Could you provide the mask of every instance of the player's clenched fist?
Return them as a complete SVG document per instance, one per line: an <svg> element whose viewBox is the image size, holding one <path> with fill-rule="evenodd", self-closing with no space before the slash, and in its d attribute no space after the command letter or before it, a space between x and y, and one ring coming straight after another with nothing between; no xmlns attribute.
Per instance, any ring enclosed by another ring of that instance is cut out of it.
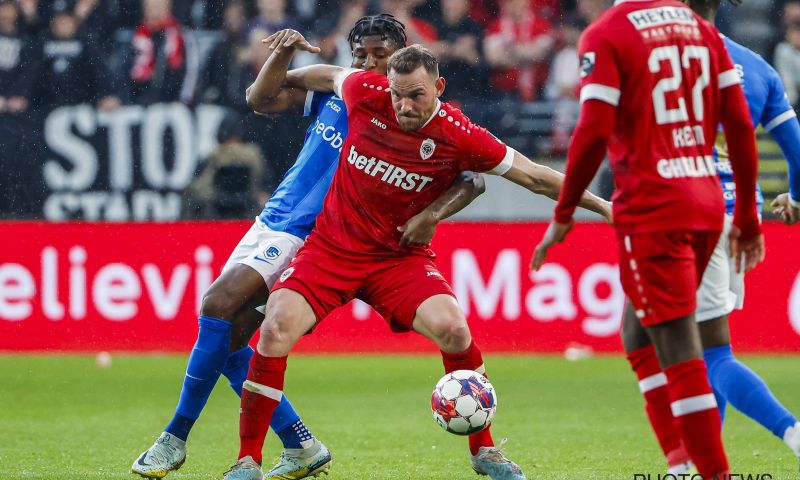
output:
<svg viewBox="0 0 800 480"><path fill-rule="evenodd" d="M321 48L311 45L298 31L291 29L285 29L277 32L262 40L262 44L267 44L271 50L280 51L290 48L297 50L307 51L311 53L319 53Z"/></svg>

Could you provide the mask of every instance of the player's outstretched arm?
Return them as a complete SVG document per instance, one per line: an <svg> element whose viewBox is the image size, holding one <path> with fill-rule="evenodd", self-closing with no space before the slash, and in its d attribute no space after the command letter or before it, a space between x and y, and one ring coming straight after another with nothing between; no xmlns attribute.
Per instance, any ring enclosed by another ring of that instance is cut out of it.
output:
<svg viewBox="0 0 800 480"><path fill-rule="evenodd" d="M800 221L800 124L794 116L769 131L780 147L787 161L789 167L788 171L790 191L780 195L773 201L772 206L776 212L787 225L792 225Z"/></svg>
<svg viewBox="0 0 800 480"><path fill-rule="evenodd" d="M549 167L535 163L520 153L516 152L511 168L502 176L534 193L546 196L557 201L564 183L565 175ZM579 200L578 205L601 215L610 223L612 222L611 203L585 190Z"/></svg>
<svg viewBox="0 0 800 480"><path fill-rule="evenodd" d="M248 105L254 112L263 114L272 113L280 113L290 111L301 111L306 101L307 90L300 88L292 88L285 85L289 65L297 49L312 52L318 52L319 48L311 45L296 31L288 29L279 31L263 40L262 43L271 53L259 72L255 81L246 91L246 97Z"/></svg>
<svg viewBox="0 0 800 480"><path fill-rule="evenodd" d="M402 226L397 228L403 234L400 240L400 246L420 246L430 244L438 223L460 211L468 205L485 191L485 182L481 174L470 172L462 172L449 189L422 211L410 219Z"/></svg>

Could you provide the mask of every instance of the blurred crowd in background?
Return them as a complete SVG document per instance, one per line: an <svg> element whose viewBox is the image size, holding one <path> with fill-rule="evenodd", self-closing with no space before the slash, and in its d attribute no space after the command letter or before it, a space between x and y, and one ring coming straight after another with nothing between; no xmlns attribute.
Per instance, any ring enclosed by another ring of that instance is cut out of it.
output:
<svg viewBox="0 0 800 480"><path fill-rule="evenodd" d="M221 146L229 145L258 169L260 198L266 197L289 166L302 142L306 122L254 117L247 109L244 93L263 64L267 50L259 41L281 28L298 29L323 50L319 55L299 54L292 63L295 67L318 63L348 66L352 58L346 37L356 20L365 14L388 12L405 24L410 43L421 43L434 51L441 61L441 70L448 82L444 97L518 149L538 158L564 155L576 117L579 76L577 45L581 32L610 6L609 0L218 0L0 0L0 118L37 117L61 106L90 103L102 110L115 110L122 105L179 102L187 105L216 104L231 109L217 136ZM725 4L718 21L723 32L761 54L776 67L784 80L792 104L800 103L800 1L747 0L737 8ZM186 193L202 199L214 185L198 171L199 183ZM224 214L196 209L186 215L217 216ZM214 154L225 159L231 153L223 151Z"/></svg>

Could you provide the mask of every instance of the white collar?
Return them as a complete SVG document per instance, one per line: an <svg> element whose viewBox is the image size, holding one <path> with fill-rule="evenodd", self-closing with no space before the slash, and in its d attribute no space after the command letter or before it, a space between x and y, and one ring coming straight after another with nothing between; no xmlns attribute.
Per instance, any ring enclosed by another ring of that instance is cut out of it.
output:
<svg viewBox="0 0 800 480"><path fill-rule="evenodd" d="M436 106L433 112L429 118L425 123L420 129L424 128L426 126L436 117L438 113L441 108L441 101L437 98L436 102Z"/></svg>

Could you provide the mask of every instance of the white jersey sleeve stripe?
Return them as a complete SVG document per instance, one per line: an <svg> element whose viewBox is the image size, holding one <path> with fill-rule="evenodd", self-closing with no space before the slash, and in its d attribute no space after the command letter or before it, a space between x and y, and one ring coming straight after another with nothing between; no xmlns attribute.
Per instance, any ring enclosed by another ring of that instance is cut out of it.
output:
<svg viewBox="0 0 800 480"><path fill-rule="evenodd" d="M719 74L719 89L724 89L741 83L741 79L739 73L734 69L729 70Z"/></svg>
<svg viewBox="0 0 800 480"><path fill-rule="evenodd" d="M310 111L313 101L314 93L316 92L312 91L308 91L307 94L304 106L304 116L308 116L310 115Z"/></svg>
<svg viewBox="0 0 800 480"><path fill-rule="evenodd" d="M334 93L341 98L344 99L342 95L342 86L346 78L350 75L354 73L362 71L361 69L347 68L343 68L334 78Z"/></svg>
<svg viewBox="0 0 800 480"><path fill-rule="evenodd" d="M514 157L516 152L513 148L506 146L506 152L504 157L500 163L496 165L493 169L485 173L499 176L503 175L509 171L513 163Z"/></svg>
<svg viewBox="0 0 800 480"><path fill-rule="evenodd" d="M791 119L796 118L796 113L792 108L774 118L764 126L765 131L769 132L785 122Z"/></svg>
<svg viewBox="0 0 800 480"><path fill-rule="evenodd" d="M613 106L618 106L621 93L620 89L599 84L587 84L581 89L580 98L581 103L591 99L599 100L610 104Z"/></svg>

